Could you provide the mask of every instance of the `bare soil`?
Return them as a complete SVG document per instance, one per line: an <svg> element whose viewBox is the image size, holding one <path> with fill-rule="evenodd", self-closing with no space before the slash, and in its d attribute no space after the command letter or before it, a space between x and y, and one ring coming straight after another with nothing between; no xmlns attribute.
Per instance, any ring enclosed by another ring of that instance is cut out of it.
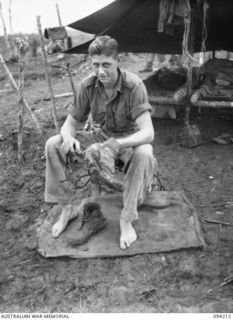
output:
<svg viewBox="0 0 233 320"><path fill-rule="evenodd" d="M233 276L233 207L224 205L233 200L233 144L221 145L212 142L213 137L226 133L233 137L233 114L229 109L219 110L202 109L200 113L192 109L191 121L199 126L205 143L195 148L188 148L183 145L184 120L184 111L180 110L177 120L162 119L154 120L156 136L154 143L154 150L159 161L162 181L167 190L183 190L196 209L201 221L207 219L229 222L230 226L207 223L201 223L206 245L204 250L184 250L161 254L144 254L126 258L96 259L72 259L68 258L46 259L38 255L38 231L51 207L43 202L45 175L44 147L46 139L55 133L51 112L51 102L42 99L50 94L42 72L43 66L39 58L35 60L28 58L26 69L25 96L38 118L43 131L43 137L39 136L33 128L30 117L26 113L24 151L25 163L20 174L17 159L17 97L15 93L1 94L0 99L1 116L0 121L0 241L1 245L0 256L0 312L160 312L164 313L173 312L233 312L233 281L221 286L226 277ZM66 73L58 68L53 77L52 81L55 94L71 91L69 80ZM90 68L87 63L76 69L78 57L70 56L54 64L63 65L70 61L74 71L74 77L77 82L86 75ZM144 56L130 54L124 58L123 67L135 72L144 66ZM67 113L67 107L72 99L57 99L58 120L61 127ZM8 65L15 76L17 75L18 65ZM5 77L1 77L0 90L7 82Z"/></svg>

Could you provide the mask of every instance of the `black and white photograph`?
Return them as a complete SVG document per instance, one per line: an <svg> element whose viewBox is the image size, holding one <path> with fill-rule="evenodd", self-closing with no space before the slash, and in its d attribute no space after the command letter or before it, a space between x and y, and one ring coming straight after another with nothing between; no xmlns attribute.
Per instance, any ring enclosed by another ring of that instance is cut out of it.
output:
<svg viewBox="0 0 233 320"><path fill-rule="evenodd" d="M0 0L0 260L0 319L48 318L67 319L116 318L169 319L233 319L233 24L233 1L229 0Z"/></svg>

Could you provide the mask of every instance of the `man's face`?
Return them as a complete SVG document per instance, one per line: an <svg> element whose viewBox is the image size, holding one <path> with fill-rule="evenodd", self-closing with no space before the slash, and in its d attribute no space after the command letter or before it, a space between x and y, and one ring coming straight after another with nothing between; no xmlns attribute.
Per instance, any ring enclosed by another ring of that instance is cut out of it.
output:
<svg viewBox="0 0 233 320"><path fill-rule="evenodd" d="M98 78L104 86L109 87L114 86L118 78L118 74L117 69L119 64L118 59L117 57L111 56L107 56L103 54L101 55L93 55L91 58L92 65L95 73Z"/></svg>

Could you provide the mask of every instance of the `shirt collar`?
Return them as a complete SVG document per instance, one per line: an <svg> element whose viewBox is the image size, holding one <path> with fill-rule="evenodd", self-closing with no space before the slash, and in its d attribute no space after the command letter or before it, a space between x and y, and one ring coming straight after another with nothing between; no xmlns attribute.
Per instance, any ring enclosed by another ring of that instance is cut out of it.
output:
<svg viewBox="0 0 233 320"><path fill-rule="evenodd" d="M118 75L119 75L117 83L115 87L115 91L118 92L120 92L121 94L122 90L122 78L123 76L121 71L118 67L117 72L118 70ZM103 86L101 82L99 81L97 77L96 76L96 80L95 87L97 88L101 86Z"/></svg>

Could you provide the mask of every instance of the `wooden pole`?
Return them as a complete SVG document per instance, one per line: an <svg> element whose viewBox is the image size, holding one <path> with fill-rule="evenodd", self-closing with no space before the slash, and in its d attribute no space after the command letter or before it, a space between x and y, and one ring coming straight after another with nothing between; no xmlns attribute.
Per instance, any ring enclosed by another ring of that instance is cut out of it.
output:
<svg viewBox="0 0 233 320"><path fill-rule="evenodd" d="M11 58L15 58L17 54L14 39L13 33L12 18L12 13L11 9L12 3L13 0L10 0L9 3L8 11L9 15L9 19L10 33L11 35L9 37L9 42L11 53Z"/></svg>
<svg viewBox="0 0 233 320"><path fill-rule="evenodd" d="M62 22L59 8L58 4L56 2L56 8L58 19L59 26L62 26ZM64 40L61 41L62 45L62 49L64 49Z"/></svg>
<svg viewBox="0 0 233 320"><path fill-rule="evenodd" d="M149 95L149 102L152 104L156 104L173 105L184 105L184 102L182 100L180 101L175 100L173 97L157 96L153 96ZM185 100L186 102L187 104L187 100Z"/></svg>
<svg viewBox="0 0 233 320"><path fill-rule="evenodd" d="M70 82L70 83L72 90L74 98L74 104L76 107L76 92L72 76L70 68L70 64L68 61L67 66L67 70Z"/></svg>
<svg viewBox="0 0 233 320"><path fill-rule="evenodd" d="M192 64L194 48L194 37L193 14L193 10L189 4L189 13L184 18L184 33L182 46L183 54L187 60L186 59L187 67L187 84L188 98L190 99L192 91ZM198 128L195 124L190 125L190 119L191 103L189 100L186 105L185 113L184 134L184 141L187 146L194 146L200 144L201 140L202 140L200 132Z"/></svg>
<svg viewBox="0 0 233 320"><path fill-rule="evenodd" d="M24 89L24 75L25 59L24 61L26 51L28 50L28 45L24 40L17 38L16 43L18 47L19 53L19 75L18 96L18 105L19 109L18 114L18 158L20 169L21 169L24 160L23 157L23 134L24 114L24 105L23 101Z"/></svg>
<svg viewBox="0 0 233 320"><path fill-rule="evenodd" d="M12 19L12 14L11 10L12 2L14 0L10 0L9 2L9 6L8 10L9 14L9 19L10 33L13 34Z"/></svg>
<svg viewBox="0 0 233 320"><path fill-rule="evenodd" d="M191 55L193 54L193 45L194 39L192 17L191 11L192 9L190 7L190 13L187 18L187 34L186 43L184 44L188 50L187 52ZM188 58L187 67L187 81L188 97L190 97L192 92L192 65L191 60L192 59ZM189 124L191 107L191 103L188 103L185 112L185 124L187 125Z"/></svg>
<svg viewBox="0 0 233 320"><path fill-rule="evenodd" d="M56 2L56 9L58 18L59 26L62 26L62 23L60 13L58 4Z"/></svg>
<svg viewBox="0 0 233 320"><path fill-rule="evenodd" d="M19 90L18 86L15 81L6 64L1 54L0 55L0 63L3 67L6 74L7 75L10 82L13 88L18 92ZM35 127L37 131L41 134L42 134L42 132L39 123L27 102L25 98L23 98L23 103L26 108L29 112L32 119Z"/></svg>
<svg viewBox="0 0 233 320"><path fill-rule="evenodd" d="M47 56L44 45L44 40L42 32L40 17L41 16L37 16L37 25L40 38L42 52L44 60L45 72L48 85L49 86L50 96L52 103L52 112L54 123L57 133L59 133L59 128L57 120L57 114L55 102L52 85L50 76L48 68Z"/></svg>
<svg viewBox="0 0 233 320"><path fill-rule="evenodd" d="M193 106L198 107L202 107L219 108L233 108L233 101L212 101L198 100L198 101L192 104Z"/></svg>
<svg viewBox="0 0 233 320"><path fill-rule="evenodd" d="M192 106L197 107L201 107L220 108L232 108L233 106L233 101L229 100L225 101L224 100L220 101L214 100L199 100L194 103L191 103ZM187 99L181 101L177 101L172 98L168 97L162 97L164 96L159 97L155 96L149 96L149 101L152 105L154 104L158 104L166 106L167 105L178 105L183 106L187 103Z"/></svg>
<svg viewBox="0 0 233 320"><path fill-rule="evenodd" d="M2 21L4 32L4 37L7 49L9 48L9 44L7 31L5 22L2 12L2 4L0 0L0 17Z"/></svg>

